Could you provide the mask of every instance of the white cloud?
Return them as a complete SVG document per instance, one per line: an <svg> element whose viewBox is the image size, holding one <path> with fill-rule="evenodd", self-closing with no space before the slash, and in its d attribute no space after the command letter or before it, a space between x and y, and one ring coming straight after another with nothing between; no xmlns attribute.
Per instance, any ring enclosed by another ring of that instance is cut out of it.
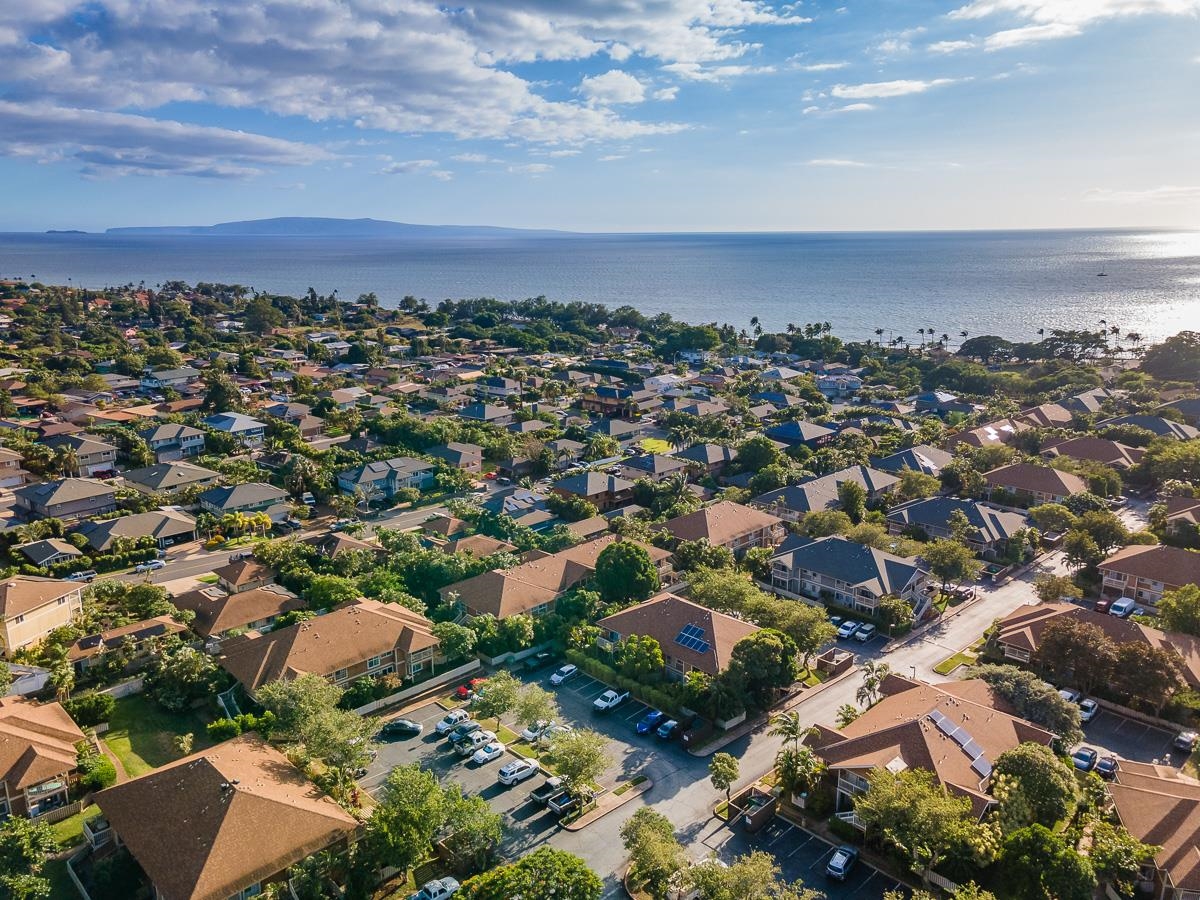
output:
<svg viewBox="0 0 1200 900"><path fill-rule="evenodd" d="M931 80L899 80L851 85L838 84L833 87L831 92L833 96L844 99L887 98L923 93L935 87L954 83L955 79L940 78Z"/></svg>
<svg viewBox="0 0 1200 900"><path fill-rule="evenodd" d="M806 165L818 167L847 168L870 168L870 164L850 159L832 158L809 159Z"/></svg>
<svg viewBox="0 0 1200 900"><path fill-rule="evenodd" d="M872 104L864 102L856 102L831 109L830 112L838 113L849 112L861 112L875 110L876 106Z"/></svg>
<svg viewBox="0 0 1200 900"><path fill-rule="evenodd" d="M380 174L391 175L416 174L425 174L438 180L449 181L454 175L447 170L442 169L436 160L428 159L416 159L412 160L391 162L381 168Z"/></svg>
<svg viewBox="0 0 1200 900"><path fill-rule="evenodd" d="M538 175L546 173L552 170L553 166L543 163L532 163L528 164L509 166L508 172L514 174L519 174Z"/></svg>
<svg viewBox="0 0 1200 900"><path fill-rule="evenodd" d="M625 154L609 154L598 157L598 162L608 162L620 160L628 158Z"/></svg>
<svg viewBox="0 0 1200 900"><path fill-rule="evenodd" d="M555 158L570 157L579 155L582 152L578 149L557 149L549 151L546 155Z"/></svg>
<svg viewBox="0 0 1200 900"><path fill-rule="evenodd" d="M56 106L41 102L18 103L0 99L0 154L52 161L65 159L77 161L86 175L184 175L202 177L244 177L258 174L268 167L305 165L332 158L331 153L314 146L236 130L188 124L129 114Z"/></svg>
<svg viewBox="0 0 1200 900"><path fill-rule="evenodd" d="M930 52L941 54L947 54L954 53L973 48L977 45L974 40L945 40L930 44L928 48Z"/></svg>
<svg viewBox="0 0 1200 900"><path fill-rule="evenodd" d="M1001 50L1032 43L1077 36L1083 32L1079 26L1066 23L1051 23L1040 25L1030 25L1000 31L987 36L984 41L984 48L989 51Z"/></svg>
<svg viewBox="0 0 1200 900"><path fill-rule="evenodd" d="M763 74L775 71L774 66L758 66L735 64L704 66L694 62L679 62L662 66L663 70L669 72L687 80L703 82L716 82L729 78L752 74Z"/></svg>
<svg viewBox="0 0 1200 900"><path fill-rule="evenodd" d="M1096 188L1085 192L1084 199L1089 201L1131 205L1146 204L1173 205L1178 204L1200 204L1200 185L1189 186L1165 185L1154 188L1139 190L1120 190Z"/></svg>
<svg viewBox="0 0 1200 900"><path fill-rule="evenodd" d="M806 63L794 62L791 67L802 72L815 72L813 73L839 70L845 68L849 65L847 62L838 62Z"/></svg>
<svg viewBox="0 0 1200 900"><path fill-rule="evenodd" d="M620 70L613 69L600 75L583 77L578 90L589 102L602 105L617 104L636 104L644 101L646 94L645 85L635 77Z"/></svg>
<svg viewBox="0 0 1200 900"><path fill-rule="evenodd" d="M678 86L673 86L656 90L653 95L653 99L660 101L671 101L675 100L678 94L679 90Z"/></svg>
<svg viewBox="0 0 1200 900"><path fill-rule="evenodd" d="M820 107L816 105L811 105L805 107L801 112L805 115L809 115L820 111Z"/></svg>
<svg viewBox="0 0 1200 900"><path fill-rule="evenodd" d="M1000 50L1035 42L1078 36L1090 25L1109 20L1149 15L1186 16L1200 15L1200 0L972 0L948 14L950 19L975 20L1006 14L1027 21L1029 25L998 31L988 36L982 45L988 50Z"/></svg>
<svg viewBox="0 0 1200 900"><path fill-rule="evenodd" d="M467 152L451 156L451 159L458 162L483 164L497 162L494 158L482 153Z"/></svg>

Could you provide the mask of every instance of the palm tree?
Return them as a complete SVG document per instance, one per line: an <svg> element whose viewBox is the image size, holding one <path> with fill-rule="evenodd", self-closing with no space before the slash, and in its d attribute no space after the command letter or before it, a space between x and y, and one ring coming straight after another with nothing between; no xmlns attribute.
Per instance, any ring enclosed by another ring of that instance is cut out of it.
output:
<svg viewBox="0 0 1200 900"><path fill-rule="evenodd" d="M783 737L785 747L788 745L799 746L807 736L815 732L815 727L802 725L799 711L781 713L772 720L769 735Z"/></svg>
<svg viewBox="0 0 1200 900"><path fill-rule="evenodd" d="M826 768L825 764L809 746L785 747L776 755L775 764L779 786L790 795L811 792L817 785Z"/></svg>
<svg viewBox="0 0 1200 900"><path fill-rule="evenodd" d="M862 682L856 694L856 700L860 705L869 707L880 699L880 688L883 682L891 672L890 666L886 663L872 660L867 660L862 667Z"/></svg>
<svg viewBox="0 0 1200 900"><path fill-rule="evenodd" d="M64 476L68 476L79 472L79 463L78 456L75 450L68 446L62 446L55 453L55 465Z"/></svg>
<svg viewBox="0 0 1200 900"><path fill-rule="evenodd" d="M882 336L884 332L884 328L878 327L874 330L874 332L877 338L877 345L881 347L882 345Z"/></svg>

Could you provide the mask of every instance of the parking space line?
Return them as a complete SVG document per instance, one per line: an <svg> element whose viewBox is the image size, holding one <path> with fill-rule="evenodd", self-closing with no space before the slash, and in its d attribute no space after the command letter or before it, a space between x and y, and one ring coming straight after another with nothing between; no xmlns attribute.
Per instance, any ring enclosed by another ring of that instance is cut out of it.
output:
<svg viewBox="0 0 1200 900"><path fill-rule="evenodd" d="M767 846L771 847L779 840L788 834L792 830L792 826L789 824L768 842Z"/></svg>
<svg viewBox="0 0 1200 900"><path fill-rule="evenodd" d="M798 852L803 849L815 838L810 834L805 840L795 846L784 858L789 859Z"/></svg>
<svg viewBox="0 0 1200 900"><path fill-rule="evenodd" d="M818 866L823 864L827 856L831 856L834 851L834 847L831 845L823 852L822 852L815 862L809 867L810 871Z"/></svg>

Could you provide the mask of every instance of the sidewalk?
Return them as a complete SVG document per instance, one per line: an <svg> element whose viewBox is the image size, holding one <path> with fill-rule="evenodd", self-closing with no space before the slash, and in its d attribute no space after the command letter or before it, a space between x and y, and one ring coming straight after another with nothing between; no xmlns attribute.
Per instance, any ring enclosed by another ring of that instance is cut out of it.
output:
<svg viewBox="0 0 1200 900"><path fill-rule="evenodd" d="M647 779L638 784L632 786L622 794L617 795L615 790L604 793L596 801L596 807L569 824L564 826L564 830L573 832L581 830L620 806L651 789L654 783L651 779Z"/></svg>

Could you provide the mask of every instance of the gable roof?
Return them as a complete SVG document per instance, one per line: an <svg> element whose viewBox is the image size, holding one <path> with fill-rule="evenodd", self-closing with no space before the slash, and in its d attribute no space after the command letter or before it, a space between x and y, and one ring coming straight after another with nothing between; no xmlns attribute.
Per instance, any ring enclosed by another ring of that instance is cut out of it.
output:
<svg viewBox="0 0 1200 900"><path fill-rule="evenodd" d="M9 785L11 794L16 794L28 787L70 772L76 768L76 743L85 739L83 733L58 702L39 704L16 696L0 698L0 779Z"/></svg>
<svg viewBox="0 0 1200 900"><path fill-rule="evenodd" d="M1167 877L1171 886L1177 890L1193 892L1200 890L1200 794L1200 782L1173 770L1143 765L1122 760L1114 782L1107 786L1121 824L1139 841L1162 848L1155 858L1155 864Z"/></svg>
<svg viewBox="0 0 1200 900"><path fill-rule="evenodd" d="M188 513L174 509L159 509L105 520L84 522L78 529L87 538L89 545L100 551L108 550L117 537L137 538L149 535L159 540L195 532L196 520Z"/></svg>
<svg viewBox="0 0 1200 900"><path fill-rule="evenodd" d="M633 482L616 476L594 471L587 471L582 473L564 478L554 483L552 488L573 494L585 498L597 496L607 493L619 493L633 488Z"/></svg>
<svg viewBox="0 0 1200 900"><path fill-rule="evenodd" d="M281 586L271 585L230 594L216 586L208 586L176 596L171 601L178 609L194 611L196 615L192 628L203 637L218 634L305 607L305 602Z"/></svg>
<svg viewBox="0 0 1200 900"><path fill-rule="evenodd" d="M785 509L802 513L839 507L840 503L838 492L839 485L845 481L853 481L864 488L869 496L883 492L899 482L899 478L888 472L861 465L856 465L822 476L812 478L795 485L789 485L763 494L753 498L752 503L756 506L767 508L778 505Z"/></svg>
<svg viewBox="0 0 1200 900"><path fill-rule="evenodd" d="M1019 530L1029 526L1029 519L1023 514L1001 509L975 501L952 497L932 497L913 500L895 507L885 516L888 520L902 525L938 528L946 528L951 514L957 511L965 515L973 530L967 537L981 543L990 544L1006 540Z"/></svg>
<svg viewBox="0 0 1200 900"><path fill-rule="evenodd" d="M717 444L705 443L698 443L673 454L676 458L704 465L712 465L724 462L731 462L737 458L737 449Z"/></svg>
<svg viewBox="0 0 1200 900"><path fill-rule="evenodd" d="M1104 420L1096 424L1098 429L1113 426L1128 425L1148 430L1160 437L1188 440L1200 436L1200 430L1193 426L1177 422L1157 416L1132 414Z"/></svg>
<svg viewBox="0 0 1200 900"><path fill-rule="evenodd" d="M680 541L690 541L704 538L714 545L723 545L752 532L782 524L780 519L759 509L728 501L720 501L712 505L672 519L660 526Z"/></svg>
<svg viewBox="0 0 1200 900"><path fill-rule="evenodd" d="M974 429L953 435L947 441L948 447L953 448L965 444L979 448L1000 445L1009 443L1015 435L1030 428L1028 424L1009 418L985 424Z"/></svg>
<svg viewBox="0 0 1200 900"><path fill-rule="evenodd" d="M103 482L88 478L64 478L58 480L33 484L14 490L15 495L38 505L47 506L72 502L106 496L115 496L115 488Z"/></svg>
<svg viewBox="0 0 1200 900"><path fill-rule="evenodd" d="M230 486L214 487L200 494L199 499L220 509L226 509L243 506L270 503L284 500L288 496L287 492L270 484L259 482L249 482Z"/></svg>
<svg viewBox="0 0 1200 900"><path fill-rule="evenodd" d="M223 900L353 833L358 823L296 770L284 755L255 735L244 735L98 793L95 800L117 834L165 900Z"/></svg>
<svg viewBox="0 0 1200 900"><path fill-rule="evenodd" d="M1121 549L1099 564L1099 569L1121 573L1164 583L1168 587L1190 584L1200 584L1200 552L1166 545L1132 545Z"/></svg>
<svg viewBox="0 0 1200 900"><path fill-rule="evenodd" d="M11 549L21 551L35 566L45 565L46 561L59 556L77 557L82 555L82 551L69 542L59 538L49 538L15 546Z"/></svg>
<svg viewBox="0 0 1200 900"><path fill-rule="evenodd" d="M169 615L163 615L113 628L81 637L69 648L68 657L72 662L97 656L108 650L120 647L128 637L138 642L148 638L168 634L182 634L187 632L188 628L175 620Z"/></svg>
<svg viewBox="0 0 1200 900"><path fill-rule="evenodd" d="M205 425L220 431L232 433L265 429L266 424L245 414L234 412L224 412L211 415L203 420Z"/></svg>
<svg viewBox="0 0 1200 900"><path fill-rule="evenodd" d="M0 617L6 618L25 613L61 598L80 593L82 585L77 582L32 576L14 575L0 582Z"/></svg>
<svg viewBox="0 0 1200 900"><path fill-rule="evenodd" d="M1043 449L1043 455L1068 457L1081 460L1091 460L1122 469L1128 469L1140 462L1145 453L1144 449L1131 447L1114 441L1092 436L1084 436L1068 439L1048 446Z"/></svg>
<svg viewBox="0 0 1200 900"><path fill-rule="evenodd" d="M138 432L139 436L149 443L164 441L179 441L183 439L204 435L203 431L188 425L173 423L165 423L160 425L149 427Z"/></svg>
<svg viewBox="0 0 1200 900"><path fill-rule="evenodd" d="M794 420L784 422L766 429L764 433L772 439L788 442L806 442L813 441L836 434L834 429L801 420Z"/></svg>
<svg viewBox="0 0 1200 900"><path fill-rule="evenodd" d="M225 582L234 586L239 586L263 579L272 575L271 568L251 557L244 558L227 562L224 566L213 569L212 573Z"/></svg>
<svg viewBox="0 0 1200 900"><path fill-rule="evenodd" d="M123 476L126 481L135 483L155 492L171 490L218 478L218 472L188 462L167 462L125 472Z"/></svg>
<svg viewBox="0 0 1200 900"><path fill-rule="evenodd" d="M433 463L412 457L395 457L385 460L373 461L338 473L337 478L355 484L371 483L388 477L393 472L400 476L405 477L423 472L431 471L436 468Z"/></svg>
<svg viewBox="0 0 1200 900"><path fill-rule="evenodd" d="M906 585L919 573L924 571L913 558L904 558L837 536L814 539L793 535L782 544L772 558L772 563L779 562L791 569L801 568L827 575L856 587L866 588L877 596L901 593Z"/></svg>
<svg viewBox="0 0 1200 900"><path fill-rule="evenodd" d="M1049 467L1025 463L1016 463L997 468L985 473L985 479L989 485L1013 489L1020 492L1064 496L1087 491L1087 484L1078 476Z"/></svg>
<svg viewBox="0 0 1200 900"><path fill-rule="evenodd" d="M710 609L665 591L643 602L601 619L596 623L601 629L618 633L624 638L632 634L652 637L657 640L665 655L681 661L714 677L728 666L733 647L738 641L761 630L758 626ZM679 638L687 625L698 630L699 641L680 642Z"/></svg>
<svg viewBox="0 0 1200 900"><path fill-rule="evenodd" d="M953 454L931 445L923 444L902 450L883 458L872 460L872 466L878 470L897 473L906 468L932 475L937 475L943 467L953 459Z"/></svg>

